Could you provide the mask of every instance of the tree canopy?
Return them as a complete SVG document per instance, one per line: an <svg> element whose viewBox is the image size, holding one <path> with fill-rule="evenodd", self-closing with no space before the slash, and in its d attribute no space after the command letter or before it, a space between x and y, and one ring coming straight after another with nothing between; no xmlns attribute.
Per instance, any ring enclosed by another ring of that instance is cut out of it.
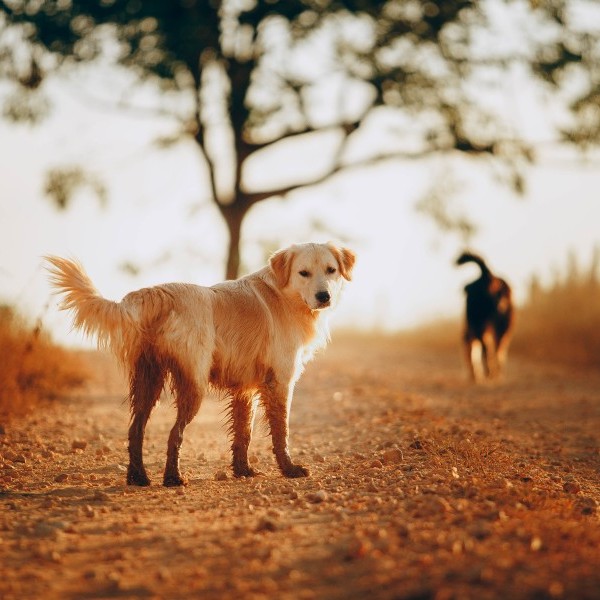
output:
<svg viewBox="0 0 600 600"><path fill-rule="evenodd" d="M12 84L12 93L5 99L4 114L10 118L35 120L49 110L41 93L44 80L54 72L104 60L125 67L141 82L156 81L166 99L178 99L169 106L181 122L180 136L193 136L208 168L212 196L227 224L230 236L227 277L236 277L240 264L239 245L243 219L252 206L268 197L283 196L301 186L321 181L340 170L390 157L419 157L436 153L460 153L504 163L515 187L522 186L521 166L533 158L531 147L486 101L481 87L495 85L511 65L520 64L557 94L566 85L565 100L571 113L562 125L562 139L582 145L600 142L600 9L590 0L310 0L0 0L0 77ZM324 131L336 131L339 139L323 173L311 181L298 180L253 190L244 182L248 159L283 141ZM353 141L378 118L397 133L394 143L354 159L349 158ZM496 28L497 14L510 16L510 26Z"/></svg>

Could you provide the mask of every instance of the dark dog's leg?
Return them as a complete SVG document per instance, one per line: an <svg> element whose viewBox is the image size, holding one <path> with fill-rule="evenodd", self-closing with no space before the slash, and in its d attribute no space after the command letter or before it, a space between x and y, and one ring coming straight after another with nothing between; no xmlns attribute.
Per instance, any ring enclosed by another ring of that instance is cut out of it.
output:
<svg viewBox="0 0 600 600"><path fill-rule="evenodd" d="M494 332L488 329L483 336L483 344L485 356L485 361L486 373L489 378L493 379L497 377L499 373L499 365L496 350L496 340L494 334Z"/></svg>
<svg viewBox="0 0 600 600"><path fill-rule="evenodd" d="M127 475L127 484L131 485L146 486L150 484L143 462L143 443L146 424L153 408L161 392L164 379L164 372L155 358L148 354L142 354L136 363L134 371L131 375L130 388L130 405L132 417L128 435L129 443L129 463Z"/></svg>
<svg viewBox="0 0 600 600"><path fill-rule="evenodd" d="M202 394L199 388L192 379L187 376L178 366L172 366L171 371L176 394L177 412L177 417L168 439L167 457L163 481L163 486L179 486L187 484L180 472L179 463L179 454L185 428L193 419L199 409L202 399Z"/></svg>
<svg viewBox="0 0 600 600"><path fill-rule="evenodd" d="M466 332L463 339L464 347L464 354L466 363L469 370L470 377L472 381L477 381L477 371L474 359L474 344L476 344L476 340L471 337L468 332Z"/></svg>
<svg viewBox="0 0 600 600"><path fill-rule="evenodd" d="M290 456L288 446L289 420L289 411L293 390L293 386L288 387L281 384L275 379L273 373L269 372L264 386L261 390L261 398L269 425L273 444L273 450L278 465L281 471L286 477L295 478L308 476L309 472L305 467L293 463Z"/></svg>
<svg viewBox="0 0 600 600"><path fill-rule="evenodd" d="M231 426L230 430L233 438L232 445L232 462L233 472L235 477L241 477L245 476L250 477L258 474L250 466L248 460L248 449L251 439L256 406L255 398L251 395L245 394L234 394L231 401Z"/></svg>
<svg viewBox="0 0 600 600"><path fill-rule="evenodd" d="M501 338L498 343L497 357L498 359L499 374L501 374L505 367L507 358L508 350L510 343L510 333L506 332Z"/></svg>

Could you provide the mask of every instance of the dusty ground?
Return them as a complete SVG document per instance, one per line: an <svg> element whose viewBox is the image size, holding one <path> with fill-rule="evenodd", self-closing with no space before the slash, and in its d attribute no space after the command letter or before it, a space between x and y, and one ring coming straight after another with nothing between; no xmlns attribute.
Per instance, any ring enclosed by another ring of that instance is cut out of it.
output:
<svg viewBox="0 0 600 600"><path fill-rule="evenodd" d="M441 354L412 347L393 339L339 339L309 367L298 387L293 408L291 444L294 456L312 469L309 479L286 480L277 473L264 430L257 429L250 453L265 476L235 481L230 475L228 443L223 426L222 405L210 398L186 433L181 460L191 482L185 489L164 489L160 484L167 436L175 414L167 401L154 412L147 433L147 462L154 486L142 489L125 486L127 412L120 381L115 381L105 360L96 360L99 379L95 389L5 428L0 438L0 598L264 598L291 599L414 598L600 598L600 374L539 365L513 357L507 379L499 385L474 387L466 383L458 354Z"/></svg>

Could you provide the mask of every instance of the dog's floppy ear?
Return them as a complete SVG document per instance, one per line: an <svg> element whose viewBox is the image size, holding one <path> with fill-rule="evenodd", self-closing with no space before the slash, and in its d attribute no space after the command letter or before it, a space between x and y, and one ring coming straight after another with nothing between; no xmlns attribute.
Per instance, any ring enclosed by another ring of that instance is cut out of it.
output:
<svg viewBox="0 0 600 600"><path fill-rule="evenodd" d="M345 279L349 281L351 280L352 270L355 264L356 256L354 252L348 248L338 247L330 243L327 245L334 255L338 263L340 273Z"/></svg>
<svg viewBox="0 0 600 600"><path fill-rule="evenodd" d="M286 249L280 250L271 256L269 263L272 270L276 278L277 283L279 287L284 288L288 284L291 272L291 267L293 255L292 249Z"/></svg>

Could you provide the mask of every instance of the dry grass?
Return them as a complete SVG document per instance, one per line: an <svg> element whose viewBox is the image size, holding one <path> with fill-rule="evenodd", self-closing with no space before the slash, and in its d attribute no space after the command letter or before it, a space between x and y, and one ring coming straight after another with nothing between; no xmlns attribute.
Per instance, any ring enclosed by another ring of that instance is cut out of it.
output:
<svg viewBox="0 0 600 600"><path fill-rule="evenodd" d="M600 367L600 283L598 268L600 254L595 252L590 266L583 270L578 268L575 260L570 260L566 274L558 276L552 285L545 287L541 286L536 278L532 279L528 301L519 312L514 347L517 352L555 362L564 362L571 365Z"/></svg>
<svg viewBox="0 0 600 600"><path fill-rule="evenodd" d="M55 345L40 325L31 326L10 306L0 306L0 347L2 351L3 363L0 372L0 416L23 414L43 402L54 399L82 385L89 375L80 358L76 354Z"/></svg>

